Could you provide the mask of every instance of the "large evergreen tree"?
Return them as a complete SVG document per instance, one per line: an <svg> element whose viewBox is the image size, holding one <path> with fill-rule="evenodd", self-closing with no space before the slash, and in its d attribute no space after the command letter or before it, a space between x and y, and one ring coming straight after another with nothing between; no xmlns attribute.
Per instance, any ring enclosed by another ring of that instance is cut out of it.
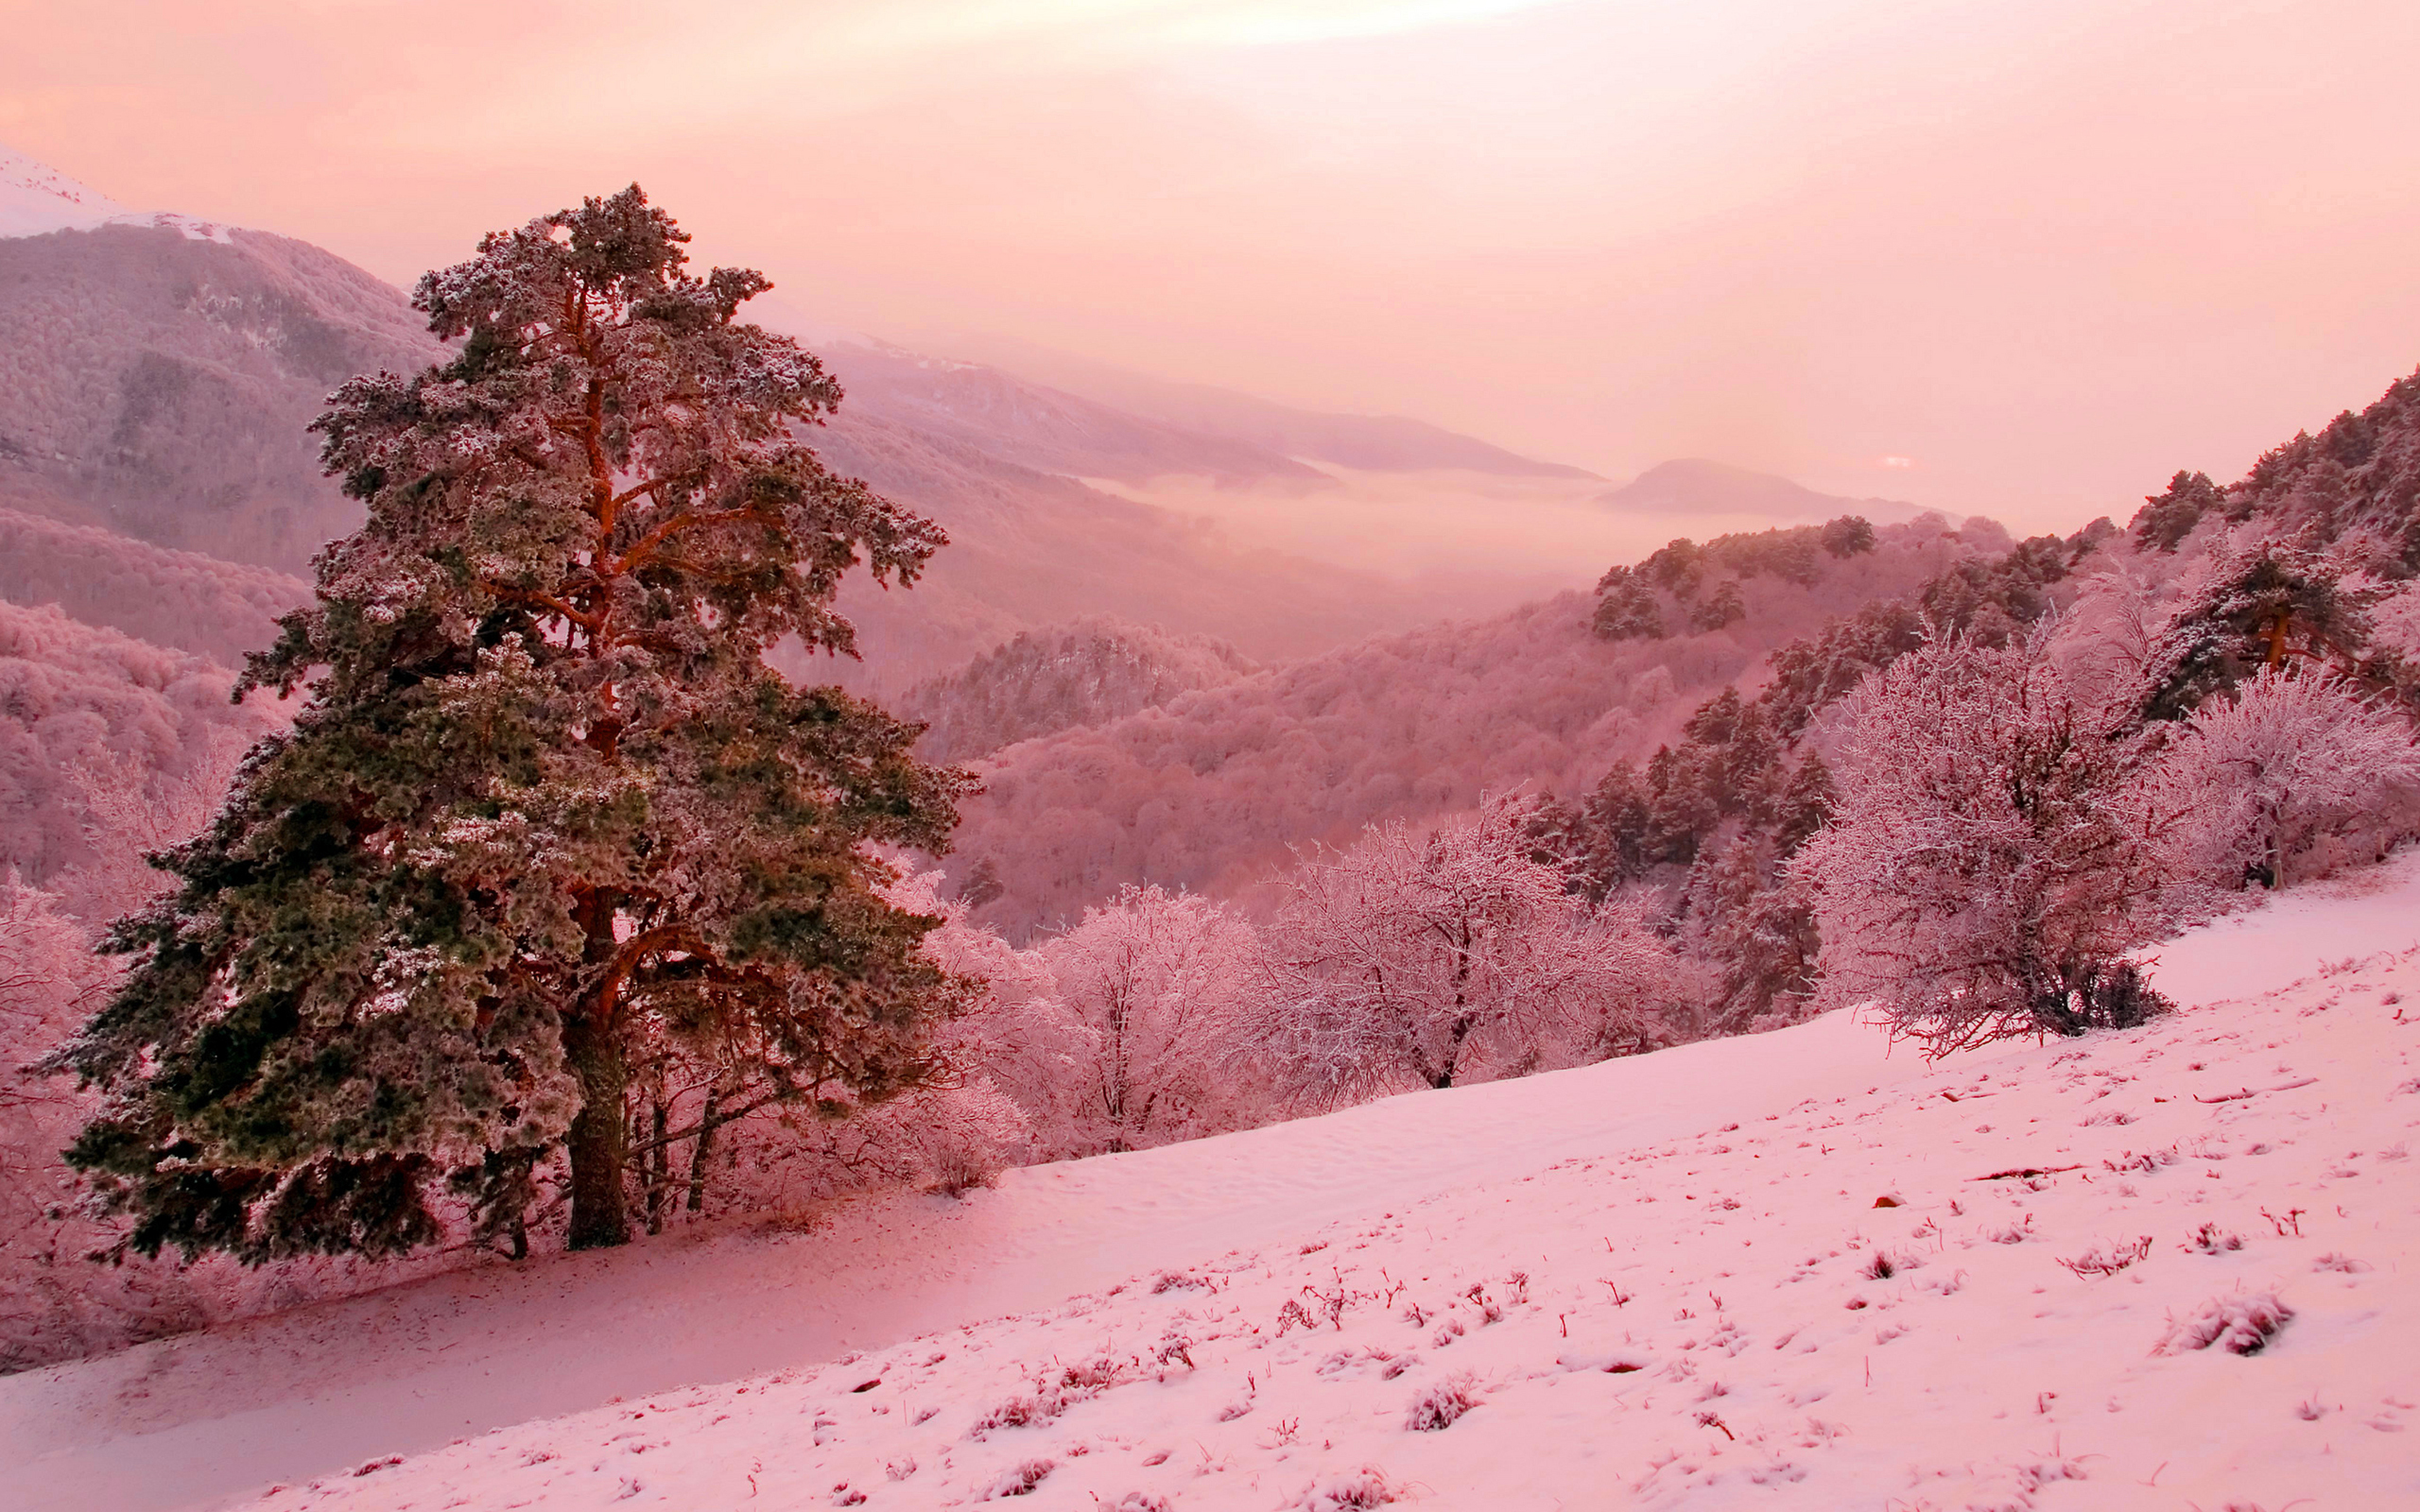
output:
<svg viewBox="0 0 2420 1512"><path fill-rule="evenodd" d="M366 525L321 555L316 600L247 671L244 686L309 694L290 733L254 750L209 832L167 858L181 885L160 905L119 923L110 945L133 958L122 989L57 1059L110 1094L71 1152L145 1251L226 1249L253 1260L307 1251L393 1253L440 1237L435 1197L449 1178L489 1233L517 1229L550 1156L567 1153L574 1247L625 1239L625 1088L631 1047L670 1040L827 1111L915 1085L930 1072L926 1027L955 988L917 948L934 920L886 904L874 845L942 849L962 779L910 758L914 729L833 688L793 689L762 658L780 640L846 654L853 633L832 601L853 566L906 585L945 540L937 526L826 471L796 435L841 399L814 355L736 317L769 283L752 270L685 271L684 234L636 188L485 238L475 259L424 278L413 298L454 358L409 378L384 374L345 384L320 421L325 465L369 510Z"/></svg>

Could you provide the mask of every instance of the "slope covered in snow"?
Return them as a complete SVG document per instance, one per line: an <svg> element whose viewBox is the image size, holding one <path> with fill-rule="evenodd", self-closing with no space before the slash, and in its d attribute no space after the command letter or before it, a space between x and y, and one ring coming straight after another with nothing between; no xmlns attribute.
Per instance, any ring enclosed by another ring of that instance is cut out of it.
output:
<svg viewBox="0 0 2420 1512"><path fill-rule="evenodd" d="M178 213L134 211L59 171L0 145L0 239L43 235L60 231L84 231L109 225L153 227L177 231L188 239L231 243L229 228Z"/></svg>
<svg viewBox="0 0 2420 1512"><path fill-rule="evenodd" d="M85 229L132 212L85 184L0 145L0 237L36 235L65 229Z"/></svg>
<svg viewBox="0 0 2420 1512"><path fill-rule="evenodd" d="M2144 1030L1924 1061L1845 1018L1550 1075L1394 1099L1329 1117L1184 1145L1018 1172L963 1202L912 1195L846 1204L786 1223L512 1272L484 1270L0 1381L1 1470L24 1508L271 1507L943 1506L1026 1493L1035 1507L1657 1506L2167 1507L2414 1505L2420 1472L2404 1434L2420 1416L2402 1345L2420 1332L2403 1264L2420 1263L2409 1147L2420 1114L2420 858L2410 858L2172 941L2157 968L2185 1010Z"/></svg>

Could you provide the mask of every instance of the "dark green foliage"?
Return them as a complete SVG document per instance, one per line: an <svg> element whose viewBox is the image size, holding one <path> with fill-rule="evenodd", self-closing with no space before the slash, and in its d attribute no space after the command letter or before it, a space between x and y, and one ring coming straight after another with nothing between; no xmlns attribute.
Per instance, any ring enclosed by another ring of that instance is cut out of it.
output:
<svg viewBox="0 0 2420 1512"><path fill-rule="evenodd" d="M2225 501L2222 491L2203 472L2180 471L2173 476L2165 493L2149 497L2130 527L2136 539L2145 544L2171 554L2208 513L2224 510Z"/></svg>
<svg viewBox="0 0 2420 1512"><path fill-rule="evenodd" d="M1605 640L1659 639L1670 632L1664 610L1667 600L1693 632L1708 633L1743 621L1747 605L1739 583L1766 575L1804 588L1823 579L1826 557L1843 558L1876 549L1876 534L1869 521L1845 515L1824 525L1787 527L1721 536L1701 545L1685 538L1668 543L1634 567L1614 566L1599 581L1591 628Z"/></svg>
<svg viewBox="0 0 2420 1512"><path fill-rule="evenodd" d="M2347 588L2334 565L2309 552L2269 544L2220 558L2200 592L2183 606L2152 650L2140 709L2145 719L2154 721L2184 719L2212 695L2228 695L2263 667L2282 667L2291 661L2316 662L2383 686L2394 686L2395 668L2373 663L2367 653L2370 632L2368 610L2379 595L2378 590Z"/></svg>
<svg viewBox="0 0 2420 1512"><path fill-rule="evenodd" d="M1841 516L1821 527L1821 543L1824 550L1836 557L1843 558L1875 550L1876 543L1876 532L1870 522L1859 516Z"/></svg>
<svg viewBox="0 0 2420 1512"><path fill-rule="evenodd" d="M811 355L735 318L764 279L739 269L686 274L683 233L634 189L487 239L475 260L424 278L414 300L454 355L417 376L354 379L320 421L326 465L370 510L364 529L321 555L316 605L286 617L278 647L253 661L246 685L309 693L291 732L254 750L211 831L169 857L176 891L116 927L109 947L134 958L123 988L56 1060L110 1093L72 1153L144 1251L225 1249L253 1261L303 1251L396 1252L437 1240L436 1193L468 1205L475 1238L523 1245L538 1167L568 1145L575 1246L624 1238L621 1094L631 1045L661 1041L795 1101L884 1097L929 1075L928 1024L955 989L917 949L932 920L890 907L870 845L943 849L963 779L913 761L914 728L835 689L791 689L761 659L778 640L845 652L852 634L830 602L850 568L908 582L942 540L934 526L828 472L791 431L830 412L840 393Z"/></svg>
<svg viewBox="0 0 2420 1512"><path fill-rule="evenodd" d="M1913 602L1895 600L1874 602L1819 632L1775 650L1770 660L1773 678L1759 697L1772 730L1783 738L1794 738L1818 713L1853 689L1868 673L1885 667L1923 644L1928 627L1942 633L1957 632L1983 645L2000 645L2048 612L2052 605L2048 589L2071 574L2075 558L2086 546L2045 535L2023 541L1996 559L1961 559L1920 589Z"/></svg>
<svg viewBox="0 0 2420 1512"><path fill-rule="evenodd" d="M2394 551L2388 567L2398 576L2420 573L2420 372L2394 383L2379 400L2360 413L2343 413L2315 436L2304 435L2261 457L2244 480L2228 491L2233 517L2240 519L2258 513L2310 542L2332 541L2359 532L2387 542Z"/></svg>
<svg viewBox="0 0 2420 1512"><path fill-rule="evenodd" d="M1741 622L1746 618L1745 602L1737 582L1726 579L1691 609L1689 618L1692 628L1702 632L1715 631Z"/></svg>
<svg viewBox="0 0 2420 1512"><path fill-rule="evenodd" d="M1667 633L1658 600L1651 587L1630 568L1617 566L1610 570L1599 585L1599 597L1591 621L1594 633L1601 639L1616 641L1634 638L1661 639Z"/></svg>

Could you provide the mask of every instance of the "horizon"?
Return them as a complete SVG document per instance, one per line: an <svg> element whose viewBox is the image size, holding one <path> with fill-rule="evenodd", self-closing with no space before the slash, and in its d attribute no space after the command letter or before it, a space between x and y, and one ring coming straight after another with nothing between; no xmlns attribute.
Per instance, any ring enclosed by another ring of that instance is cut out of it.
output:
<svg viewBox="0 0 2420 1512"><path fill-rule="evenodd" d="M634 180L696 233L700 261L762 266L804 315L934 353L994 362L1021 350L1344 414L1405 415L1622 482L1668 458L1704 456L1850 497L1883 496L2031 531L2125 516L2180 468L2231 481L2274 441L2366 403L2420 359L2420 298L2394 255L2420 229L2420 121L2390 73L2420 40L2420 15L2370 0L2261 5L1800 6L1737 0L1685 17L1528 0L1071 0L1046 8L931 0L868 14L731 5L666 38L631 5L606 9L567 48L551 43L552 6L478 10L495 46L562 63L501 94L453 63L470 10L449 6L404 29L374 9L229 3L90 15L12 7L21 45L0 66L0 140L116 199L312 240L396 284L468 255L478 235ZM594 87L645 68L658 79L646 93Z"/></svg>

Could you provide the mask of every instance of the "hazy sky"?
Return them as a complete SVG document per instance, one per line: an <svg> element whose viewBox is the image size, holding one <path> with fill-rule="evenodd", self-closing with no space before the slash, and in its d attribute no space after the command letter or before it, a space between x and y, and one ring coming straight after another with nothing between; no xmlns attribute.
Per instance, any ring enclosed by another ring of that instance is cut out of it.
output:
<svg viewBox="0 0 2420 1512"><path fill-rule="evenodd" d="M766 267L793 303L822 318L929 346L979 331L1315 406L1409 413L1618 477L1681 454L1774 469L1819 486L2065 525L2131 507L2180 465L2235 476L2263 446L2370 398L2420 362L2420 7L2410 0L880 0L636 4L634 0L192 0L149 4L0 0L0 139L126 201L290 232L399 281L466 254L477 233L636 179L697 232L702 256Z"/></svg>

